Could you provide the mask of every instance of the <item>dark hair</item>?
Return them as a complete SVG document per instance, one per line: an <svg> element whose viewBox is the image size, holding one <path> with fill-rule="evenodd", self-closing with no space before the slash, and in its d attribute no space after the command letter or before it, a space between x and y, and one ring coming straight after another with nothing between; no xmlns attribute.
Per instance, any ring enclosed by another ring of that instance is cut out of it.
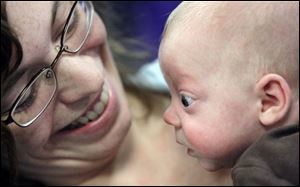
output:
<svg viewBox="0 0 300 187"><path fill-rule="evenodd" d="M1 59L2 57L1 64L1 83L4 82L8 75L9 74L16 70L20 63L22 59L23 54L21 45L14 32L10 27L8 24L7 19L5 2L1 2ZM14 62L10 62L14 52L16 57L16 58ZM2 89L1 92L2 94Z"/></svg>
<svg viewBox="0 0 300 187"><path fill-rule="evenodd" d="M21 45L13 31L9 26L7 21L6 8L6 3L1 1L1 59L2 57L1 64L1 86L5 81L9 74L16 70L20 63L22 59L23 54ZM1 122L1 177L3 181L7 184L15 184L15 179L17 175L16 159L15 141L13 136L9 129ZM2 100L3 93L2 86L1 89L1 98ZM14 61L11 59L14 57Z"/></svg>
<svg viewBox="0 0 300 187"><path fill-rule="evenodd" d="M150 62L151 57L151 53L152 47L146 43L138 39L134 36L132 34L134 30L128 25L126 25L131 18L123 14L118 11L120 1L93 1L94 6L96 11L103 21L107 31L109 44L114 59L126 91L132 93L140 99L146 107L147 111L149 111L144 114L149 117L153 102L146 97L149 97L148 93L142 88L135 85L131 84L126 80L128 75L132 75L144 64ZM150 96L154 93L149 92Z"/></svg>
<svg viewBox="0 0 300 187"><path fill-rule="evenodd" d="M104 1L94 1L93 3L96 11L103 21L107 31L109 44L115 61L123 81L124 81L129 74L134 74L139 67L145 63L150 61L151 56L150 52L151 50L151 46L133 36L132 35L133 31L131 27L125 24L128 23L128 18L123 14L118 11L118 2ZM127 82L122 82L125 84Z"/></svg>

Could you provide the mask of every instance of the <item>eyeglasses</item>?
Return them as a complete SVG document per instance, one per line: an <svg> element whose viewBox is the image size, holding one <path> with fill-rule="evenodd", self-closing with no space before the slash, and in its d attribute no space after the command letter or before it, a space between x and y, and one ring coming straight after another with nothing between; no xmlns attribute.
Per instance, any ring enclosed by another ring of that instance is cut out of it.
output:
<svg viewBox="0 0 300 187"><path fill-rule="evenodd" d="M75 1L71 8L70 12L68 16L61 35L60 42L60 46L58 46L58 52L52 63L48 66L43 68L37 73L33 76L31 80L21 92L9 110L1 114L1 121L7 125L14 122L21 127L26 127L33 123L45 110L53 98L57 89L57 80L54 68L57 63L63 52L74 54L80 50L84 44L90 32L91 27L93 20L94 7L90 1Z"/></svg>

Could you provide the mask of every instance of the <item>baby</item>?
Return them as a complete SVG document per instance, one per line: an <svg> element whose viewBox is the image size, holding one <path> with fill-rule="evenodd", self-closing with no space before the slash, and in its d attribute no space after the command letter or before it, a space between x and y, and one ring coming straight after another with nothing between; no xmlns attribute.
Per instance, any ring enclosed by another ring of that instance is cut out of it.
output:
<svg viewBox="0 0 300 187"><path fill-rule="evenodd" d="M212 171L224 168L232 168L232 176L234 185L299 185L299 49L299 2L183 2L172 13L169 17L165 28L159 52L160 65L170 90L172 101L164 115L164 120L175 127L176 142L187 147L187 154L199 159L201 165L206 169Z"/></svg>

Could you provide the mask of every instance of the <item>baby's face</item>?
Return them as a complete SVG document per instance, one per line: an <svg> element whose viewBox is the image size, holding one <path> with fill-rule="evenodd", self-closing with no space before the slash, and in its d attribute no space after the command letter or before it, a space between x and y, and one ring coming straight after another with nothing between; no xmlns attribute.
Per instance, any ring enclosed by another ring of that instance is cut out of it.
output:
<svg viewBox="0 0 300 187"><path fill-rule="evenodd" d="M171 97L171 103L164 115L164 120L169 124L175 127L176 140L179 144L183 144L187 149L187 154L194 157L198 158L202 166L208 170L216 170L225 167L231 167L240 154L255 138L259 133L256 116L257 114L255 99L250 82L241 77L237 77L232 72L242 70L236 69L233 71L227 69L231 67L226 63L232 59L227 55L223 55L225 44L224 40L218 40L221 36L215 37L216 33L209 32L207 29L189 27L189 29L185 29L183 25L179 23L167 32L161 44L159 57L162 71L170 89Z"/></svg>

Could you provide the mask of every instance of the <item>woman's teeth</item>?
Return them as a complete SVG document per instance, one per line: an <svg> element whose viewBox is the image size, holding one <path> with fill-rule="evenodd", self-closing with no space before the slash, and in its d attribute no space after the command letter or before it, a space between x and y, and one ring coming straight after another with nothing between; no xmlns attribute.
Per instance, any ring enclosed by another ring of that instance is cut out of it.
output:
<svg viewBox="0 0 300 187"><path fill-rule="evenodd" d="M104 110L108 102L109 96L109 92L106 83L104 83L101 95L99 101L94 105L93 109L87 112L69 125L63 129L61 130L71 130L82 127L83 126L87 123L96 119L100 117Z"/></svg>
<svg viewBox="0 0 300 187"><path fill-rule="evenodd" d="M106 91L102 91L100 99L101 100L97 102L94 107L93 110L88 111L85 115L79 118L74 122L72 123L79 123L84 124L97 118L101 115L104 110L105 107L108 101L108 92Z"/></svg>

